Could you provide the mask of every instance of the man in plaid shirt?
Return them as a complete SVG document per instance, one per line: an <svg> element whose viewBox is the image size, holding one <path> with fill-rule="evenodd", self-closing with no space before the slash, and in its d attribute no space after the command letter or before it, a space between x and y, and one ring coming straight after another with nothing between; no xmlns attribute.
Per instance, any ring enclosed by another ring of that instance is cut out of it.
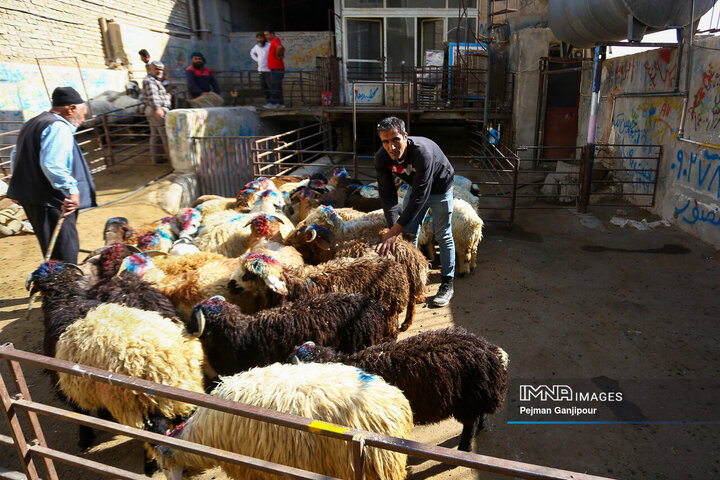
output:
<svg viewBox="0 0 720 480"><path fill-rule="evenodd" d="M167 162L168 149L167 142L167 137L165 129L165 117L171 104L171 96L166 90L161 80L164 72L164 66L162 62L156 61L151 61L148 65L148 74L143 80L143 91L145 107L145 114L149 122L151 135L150 140L152 158L154 163L163 163Z"/></svg>

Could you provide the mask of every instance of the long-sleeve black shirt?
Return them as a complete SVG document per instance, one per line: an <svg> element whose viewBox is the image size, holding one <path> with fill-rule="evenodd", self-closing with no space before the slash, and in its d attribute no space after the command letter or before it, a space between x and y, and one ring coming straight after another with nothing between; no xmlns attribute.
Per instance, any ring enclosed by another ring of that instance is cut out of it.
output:
<svg viewBox="0 0 720 480"><path fill-rule="evenodd" d="M395 163L382 146L375 154L375 165L377 176L379 193L389 228L396 222L405 228L419 212L426 202L430 194L442 194L446 192L453 186L454 174L454 169L438 145L426 137L408 137L405 156ZM412 192L407 206L401 215L398 214L398 199L393 174L398 176L412 187Z"/></svg>

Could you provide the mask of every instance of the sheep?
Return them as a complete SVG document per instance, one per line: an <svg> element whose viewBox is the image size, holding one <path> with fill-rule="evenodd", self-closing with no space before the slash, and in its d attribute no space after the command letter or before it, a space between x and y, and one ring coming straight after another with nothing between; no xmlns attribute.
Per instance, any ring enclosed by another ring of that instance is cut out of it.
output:
<svg viewBox="0 0 720 480"><path fill-rule="evenodd" d="M298 299L275 308L263 310L251 316L243 314L238 307L218 297L202 301L194 307L191 319L187 326L188 331L200 338L212 369L220 375L232 374L254 367L285 360L296 345L304 339L316 340L323 344L336 346L338 350L349 353L385 341L394 340L397 336L397 322L386 320L381 304L361 294L326 293Z"/></svg>
<svg viewBox="0 0 720 480"><path fill-rule="evenodd" d="M189 256L194 258L183 259L179 256L180 263L173 267L163 266L174 273L167 274L155 265L155 261L162 265L163 259L150 260L146 255L138 254L125 258L120 271L129 271L149 282L171 301L183 321L187 322L190 318L193 306L203 300L216 296L222 296L232 303L240 306L243 311L254 311L254 306L247 295L236 295L229 286L232 275L239 266L239 260L218 256L207 257L204 262L202 253Z"/></svg>
<svg viewBox="0 0 720 480"><path fill-rule="evenodd" d="M293 301L305 296L329 292L362 293L379 301L385 308L385 313L390 320L396 320L402 310L406 308L406 316L400 330L404 331L412 324L415 308L415 292L406 275L404 267L389 257L367 257L354 259L346 258L338 258L317 266L309 265L286 267L272 257L262 254L250 253L240 258L239 267L232 275L228 288L233 294L246 295L252 299L256 309L260 309L275 306L284 300Z"/></svg>
<svg viewBox="0 0 720 480"><path fill-rule="evenodd" d="M370 186L352 184L348 186L348 191L349 191L345 205L356 210L368 213L377 210L382 209L382 203L379 197L379 193L377 189Z"/></svg>
<svg viewBox="0 0 720 480"><path fill-rule="evenodd" d="M336 236L340 240L360 238L366 238L379 235L380 230L387 227L387 222L382 211L375 211L363 214L359 212L355 213L348 212L349 209L339 209L336 211L333 207L327 206L320 206L314 210L301 222L296 226L294 231L289 234L286 238L291 237L297 233L302 227L315 223L329 228ZM342 218L347 215L348 219Z"/></svg>
<svg viewBox="0 0 720 480"><path fill-rule="evenodd" d="M326 228L313 224L298 233L292 240L293 244L307 262L316 265L338 257L360 258L364 256L378 256L375 249L380 242L380 236L368 241L352 240L336 243L334 234ZM395 247L395 253L390 256L406 268L407 276L415 294L415 301L419 303L425 301L426 291L426 284L428 276L428 262L420 251L410 242L402 238L398 238Z"/></svg>
<svg viewBox="0 0 720 480"><path fill-rule="evenodd" d="M328 346L317 346L310 341L295 349L294 355L297 360L305 362L340 362L380 376L403 391L411 404L415 424L426 424L438 422L452 416L463 424L458 450L470 451L471 442L483 425L484 416L496 412L501 408L507 389L507 377L508 355L501 348L462 328L447 328L442 330L426 331L402 340L375 345L352 354L337 351Z"/></svg>
<svg viewBox="0 0 720 480"><path fill-rule="evenodd" d="M85 317L69 325L58 340L55 355L57 359L68 361L204 394L204 354L200 341L186 332L183 325L175 323L156 312L150 312L109 303L100 305L88 312ZM143 428L150 424L157 430L168 423L172 424L177 417L188 417L196 407L190 404L97 382L85 377L59 373L58 386L70 401L83 410L105 409L121 424L137 428ZM145 474L150 475L158 468L149 448L145 463Z"/></svg>
<svg viewBox="0 0 720 480"><path fill-rule="evenodd" d="M452 230L456 253L456 269L459 276L471 273L476 267L477 247L482 238L483 221L477 214L471 205L460 199L455 198L451 223ZM418 237L418 245L424 247L429 260L434 259L434 226L432 222L432 216L428 214L423 221Z"/></svg>
<svg viewBox="0 0 720 480"><path fill-rule="evenodd" d="M282 263L287 266L300 265L304 264L304 260L302 254L295 248L291 246L287 246L282 243L282 236L280 230L281 221L276 217L262 214L254 217L250 222L251 232L246 253L252 252L261 253L272 256Z"/></svg>
<svg viewBox="0 0 720 480"><path fill-rule="evenodd" d="M265 177L261 177L256 180L248 183L239 191L236 197L236 208L240 211L245 211L251 207L255 202L259 194L264 191L269 190L274 191L279 193L279 191L269 179Z"/></svg>
<svg viewBox="0 0 720 480"><path fill-rule="evenodd" d="M87 293L87 298L103 303L114 303L143 310L156 311L166 318L178 319L178 314L169 299L149 283L134 275L124 274L102 280L92 287Z"/></svg>
<svg viewBox="0 0 720 480"><path fill-rule="evenodd" d="M342 364L290 365L276 363L266 367L256 368L228 377L223 377L211 394L219 398L309 418L337 425L371 431L405 439L412 428L412 415L408 402L398 388L389 385L381 378ZM355 479L350 442L295 429L283 428L246 417L199 406L193 416L171 434L176 438L346 480ZM278 480L278 476L241 466L197 456L171 447L156 447L157 455L166 470L179 479L184 469L198 471L220 465L227 476L233 479ZM384 449L366 448L365 472L368 480L403 480L406 476L406 455Z"/></svg>

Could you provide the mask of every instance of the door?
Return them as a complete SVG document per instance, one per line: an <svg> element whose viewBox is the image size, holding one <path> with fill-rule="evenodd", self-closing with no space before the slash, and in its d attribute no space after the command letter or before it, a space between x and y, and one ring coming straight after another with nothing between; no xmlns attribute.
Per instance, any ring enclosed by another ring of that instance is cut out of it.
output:
<svg viewBox="0 0 720 480"><path fill-rule="evenodd" d="M382 35L383 29L382 19L347 19L347 33L346 37L347 47L347 78L349 82L361 80L382 80L384 59L382 53Z"/></svg>
<svg viewBox="0 0 720 480"><path fill-rule="evenodd" d="M419 65L426 66L428 65L428 60L427 51L443 51L444 31L444 19L419 19L421 46L419 53L420 57L418 63ZM441 57L439 62L442 62ZM439 66L435 64L434 66Z"/></svg>

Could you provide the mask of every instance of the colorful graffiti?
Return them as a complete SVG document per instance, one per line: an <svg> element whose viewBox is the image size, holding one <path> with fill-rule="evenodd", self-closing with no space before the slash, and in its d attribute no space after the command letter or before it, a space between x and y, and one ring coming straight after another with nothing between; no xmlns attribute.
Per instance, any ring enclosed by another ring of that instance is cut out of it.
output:
<svg viewBox="0 0 720 480"><path fill-rule="evenodd" d="M323 57L329 55L331 51L330 47L333 40L330 32L278 32L277 34L286 49L284 60L285 68L289 71L312 70L316 68L315 57ZM249 53L256 42L255 33L235 33L231 34L228 46L228 54L226 58L226 69L235 71L244 70L257 70L257 65L250 57Z"/></svg>
<svg viewBox="0 0 720 480"><path fill-rule="evenodd" d="M676 80L677 62L671 63L672 56L669 49L659 49L651 58L644 61L633 56L622 57L607 61L604 67L603 91L607 92L614 86L621 86L634 82L637 78L642 80L645 91L669 90L674 89Z"/></svg>
<svg viewBox="0 0 720 480"><path fill-rule="evenodd" d="M651 193L655 180L657 165L657 145L662 145L675 137L674 125L682 108L682 104L674 98L658 98L646 100L639 104L633 106L628 114L621 112L616 114L613 124L620 149L621 162L625 170L625 181L636 182L630 184L635 193Z"/></svg>
<svg viewBox="0 0 720 480"><path fill-rule="evenodd" d="M693 98L693 103L689 111L695 130L715 131L720 124L720 68L715 64L711 62L706 70L702 72L702 83L698 88Z"/></svg>

